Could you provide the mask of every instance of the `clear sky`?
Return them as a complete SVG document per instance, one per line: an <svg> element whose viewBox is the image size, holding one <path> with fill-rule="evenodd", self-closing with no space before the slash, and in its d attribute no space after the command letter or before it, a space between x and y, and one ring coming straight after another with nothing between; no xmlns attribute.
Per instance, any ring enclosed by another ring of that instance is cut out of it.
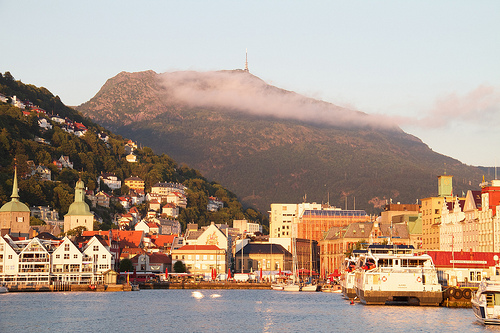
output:
<svg viewBox="0 0 500 333"><path fill-rule="evenodd" d="M92 98L107 80L122 71L134 72L152 69L158 73L181 70L206 71L243 68L247 48L250 72L275 86L372 114L381 114L397 118L405 131L420 138L435 151L458 159L467 164L493 166L500 164L500 0L442 1L437 0L393 1L237 1L167 1L78 1L0 0L2 42L0 48L0 72L10 71L17 80L47 88L67 105L78 105Z"/></svg>

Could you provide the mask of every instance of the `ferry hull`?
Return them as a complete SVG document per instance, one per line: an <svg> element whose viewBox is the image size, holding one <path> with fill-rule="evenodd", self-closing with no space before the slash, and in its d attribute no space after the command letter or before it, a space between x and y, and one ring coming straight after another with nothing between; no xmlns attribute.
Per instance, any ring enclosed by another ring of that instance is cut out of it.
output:
<svg viewBox="0 0 500 333"><path fill-rule="evenodd" d="M360 298L360 302L367 305L409 305L432 306L439 306L443 299L442 292L438 291L386 291L358 290L358 297Z"/></svg>
<svg viewBox="0 0 500 333"><path fill-rule="evenodd" d="M355 288L348 288L343 286L342 289L342 293L344 297L345 298L351 300L355 298L357 296Z"/></svg>

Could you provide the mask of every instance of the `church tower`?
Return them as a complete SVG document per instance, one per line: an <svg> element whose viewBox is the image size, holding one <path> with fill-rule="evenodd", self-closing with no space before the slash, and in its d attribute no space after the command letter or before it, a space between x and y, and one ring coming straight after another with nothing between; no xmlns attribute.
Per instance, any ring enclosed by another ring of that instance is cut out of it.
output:
<svg viewBox="0 0 500 333"><path fill-rule="evenodd" d="M88 205L85 201L85 190L83 181L79 179L76 184L75 191L75 197L74 201L70 206L68 212L64 217L64 233L70 230L80 226L84 226L87 231L93 231L93 227L94 217Z"/></svg>
<svg viewBox="0 0 500 333"><path fill-rule="evenodd" d="M30 210L27 205L19 201L17 174L17 164L15 167L13 186L11 198L11 201L3 205L0 209L0 219L1 233L2 235L9 234L16 237L29 237L30 219Z"/></svg>

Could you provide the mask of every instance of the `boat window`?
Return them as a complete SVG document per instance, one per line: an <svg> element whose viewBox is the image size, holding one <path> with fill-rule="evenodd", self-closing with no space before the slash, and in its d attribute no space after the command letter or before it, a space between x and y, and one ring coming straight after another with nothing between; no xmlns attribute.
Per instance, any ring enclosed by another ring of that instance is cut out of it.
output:
<svg viewBox="0 0 500 333"><path fill-rule="evenodd" d="M399 259L395 259L394 262L394 266L399 266Z"/></svg>

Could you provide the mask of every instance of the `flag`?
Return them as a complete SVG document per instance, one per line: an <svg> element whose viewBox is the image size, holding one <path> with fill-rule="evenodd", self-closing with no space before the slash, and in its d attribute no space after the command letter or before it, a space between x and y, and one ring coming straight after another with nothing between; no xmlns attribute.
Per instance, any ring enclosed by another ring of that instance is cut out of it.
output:
<svg viewBox="0 0 500 333"><path fill-rule="evenodd" d="M260 280L262 283L262 276L263 272L262 274L262 268L260 268Z"/></svg>
<svg viewBox="0 0 500 333"><path fill-rule="evenodd" d="M228 275L227 279L230 280L231 278L231 272L229 268L228 271Z"/></svg>
<svg viewBox="0 0 500 333"><path fill-rule="evenodd" d="M168 280L168 267L166 267L165 270L165 280Z"/></svg>

